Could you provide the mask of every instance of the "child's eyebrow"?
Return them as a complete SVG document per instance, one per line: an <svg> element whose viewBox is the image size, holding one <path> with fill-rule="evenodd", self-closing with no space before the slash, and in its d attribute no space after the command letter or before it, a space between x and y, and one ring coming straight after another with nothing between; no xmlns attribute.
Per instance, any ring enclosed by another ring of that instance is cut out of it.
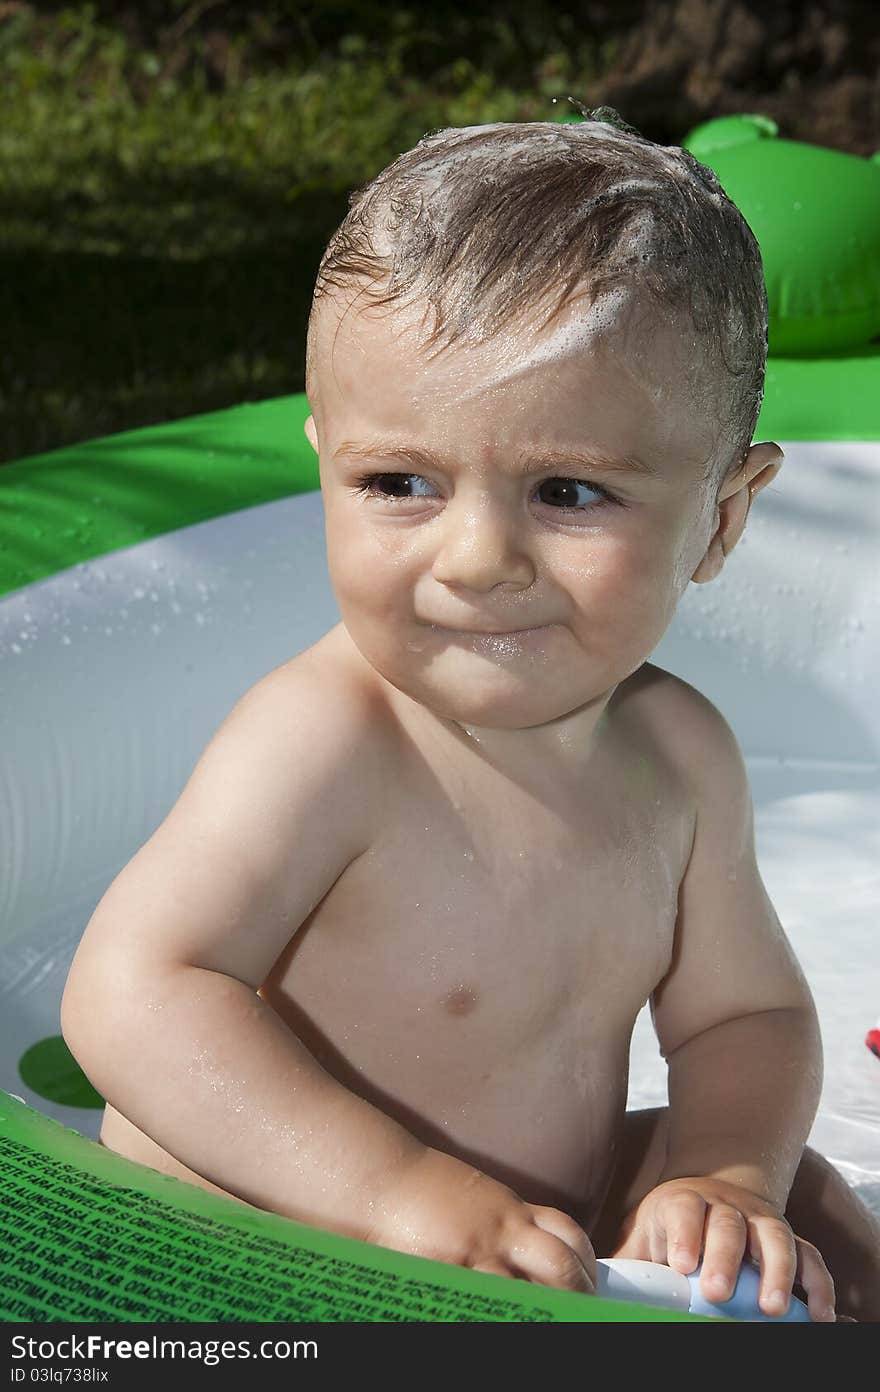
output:
<svg viewBox="0 0 880 1392"><path fill-rule="evenodd" d="M517 462L519 476L526 476L558 466L575 468L587 474L594 472L631 472L655 478L659 475L656 467L631 454L609 457L596 450L585 453L568 450L529 450L521 453ZM372 458L393 459L416 468L428 467L445 471L447 466L443 459L431 450L402 442L381 440L362 443L345 440L334 452L334 459L343 456L363 459Z"/></svg>

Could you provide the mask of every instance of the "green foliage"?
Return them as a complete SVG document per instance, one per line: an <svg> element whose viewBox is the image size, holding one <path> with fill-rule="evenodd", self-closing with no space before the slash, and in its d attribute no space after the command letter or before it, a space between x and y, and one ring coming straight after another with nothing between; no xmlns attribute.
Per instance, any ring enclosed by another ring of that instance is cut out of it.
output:
<svg viewBox="0 0 880 1392"><path fill-rule="evenodd" d="M136 8L148 38L137 43L114 17L115 5L78 4L48 15L27 4L0 4L0 392L0 413L6 422L0 457L7 460L87 437L303 388L305 327L314 275L326 240L347 211L347 194L432 128L500 120L552 119L568 89L588 100L589 77L608 58L608 47L571 33L572 20L537 5L525 37L499 5L477 25L446 5L387 10L377 5L264 5L218 35L206 27L213 11L229 20L229 5L168 0ZM281 55L272 49L279 24L295 27ZM334 32L334 11L347 13L352 27ZM519 90L507 77L525 67L531 75Z"/></svg>

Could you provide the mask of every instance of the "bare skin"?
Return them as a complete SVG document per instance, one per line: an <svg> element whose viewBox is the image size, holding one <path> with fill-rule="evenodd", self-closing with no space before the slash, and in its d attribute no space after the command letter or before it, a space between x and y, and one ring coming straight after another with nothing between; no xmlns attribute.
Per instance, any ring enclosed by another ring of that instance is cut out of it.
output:
<svg viewBox="0 0 880 1392"><path fill-rule="evenodd" d="M386 684L380 694L386 704L381 765L385 777L369 791L375 836L368 850L350 864L289 944L259 992L328 1072L427 1142L497 1176L531 1202L565 1208L586 1228L596 1221L614 1156L608 1145L625 1107L629 1037L637 1013L670 965L677 893L691 847L694 817L692 799L637 709L655 706L649 690L675 680L648 664L616 693L596 777L604 789L617 790L613 804L546 784L525 789L491 767L467 741ZM340 624L310 652L330 685L379 684ZM135 1158L129 1123L108 1106L101 1139ZM150 1162L175 1163L147 1148ZM393 1032L377 1027L391 1018Z"/></svg>
<svg viewBox="0 0 880 1392"><path fill-rule="evenodd" d="M596 1277L591 1231L616 1249L692 1271L702 1251L705 1295L726 1299L746 1252L762 1266L761 1306L779 1314L799 1281L815 1319L834 1319L834 1286L817 1248L783 1218L818 1099L822 1063L814 1006L757 872L745 772L731 732L712 705L686 684L646 662L687 583L714 579L743 529L751 498L776 475L782 452L757 444L721 485L699 481L719 440L674 331L635 335L623 325L604 344L544 358L523 373L472 349L413 375L418 350L400 326L351 318L324 353L307 433L320 454L330 566L343 623L248 692L211 743L174 810L101 899L76 956L61 1009L65 1038L109 1103L101 1139L116 1151L267 1209L400 1250L589 1293ZM637 1012L649 997L671 1077L662 1140L622 1188L628 1043ZM513 467L522 445L591 450L607 502L572 464L524 478ZM393 434L432 449L437 464L416 466L384 453L352 463L350 447ZM650 476L613 462L624 456L650 459ZM384 484L362 492L367 469Z"/></svg>

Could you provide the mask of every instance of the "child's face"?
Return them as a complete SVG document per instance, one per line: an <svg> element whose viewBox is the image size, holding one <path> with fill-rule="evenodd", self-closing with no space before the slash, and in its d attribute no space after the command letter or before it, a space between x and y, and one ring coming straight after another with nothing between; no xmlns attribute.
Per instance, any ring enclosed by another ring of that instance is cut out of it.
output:
<svg viewBox="0 0 880 1392"><path fill-rule="evenodd" d="M467 726L519 729L547 724L588 705L599 712L617 684L643 663L665 631L710 538L717 490L701 479L720 437L710 384L702 385L694 334L629 308L597 337L588 299L570 304L552 327L539 333L527 326L484 347L458 345L430 363L420 350L417 314L348 313L334 341L340 310L324 312L310 396L316 422L306 428L320 455L330 572L343 622L363 656L386 680L437 714ZM357 491L365 475L377 475L368 494ZM625 464L640 459L644 471Z"/></svg>

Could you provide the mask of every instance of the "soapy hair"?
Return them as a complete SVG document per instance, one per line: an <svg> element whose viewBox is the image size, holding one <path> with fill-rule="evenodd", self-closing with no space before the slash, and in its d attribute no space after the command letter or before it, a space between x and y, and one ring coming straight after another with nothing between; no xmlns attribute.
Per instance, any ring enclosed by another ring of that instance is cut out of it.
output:
<svg viewBox="0 0 880 1392"><path fill-rule="evenodd" d="M588 290L593 300L627 286L646 293L661 311L685 311L696 335L694 349L715 373L726 372L730 391L718 393L726 446L708 466L707 479L738 468L751 442L762 398L767 350L767 300L759 248L749 227L712 172L683 149L657 145L628 127L608 107L587 114L581 122L501 123L430 131L371 180L349 193L349 212L330 239L318 268L307 337L306 383L314 373L316 317L323 298L334 291L358 288L355 309L423 305L435 318L425 349L439 351L462 340L485 345L525 311L549 303L548 324L574 293Z"/></svg>

